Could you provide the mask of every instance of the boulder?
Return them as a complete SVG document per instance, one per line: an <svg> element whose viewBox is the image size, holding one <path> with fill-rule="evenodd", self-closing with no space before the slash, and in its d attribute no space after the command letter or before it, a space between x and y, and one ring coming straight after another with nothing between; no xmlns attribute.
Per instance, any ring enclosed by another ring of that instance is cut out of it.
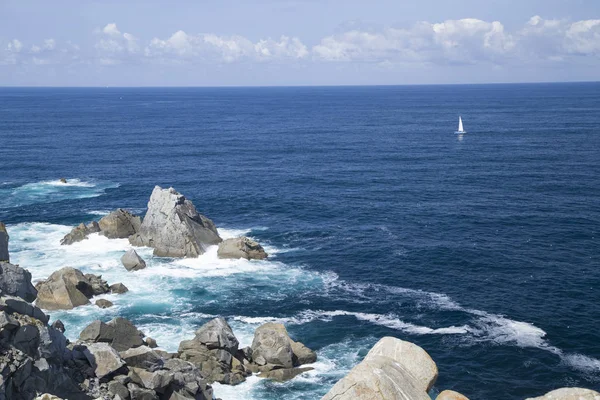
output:
<svg viewBox="0 0 600 400"><path fill-rule="evenodd" d="M271 369L282 368L291 368L302 364L316 362L316 354L301 343L292 341L284 325L277 323L267 323L256 329L251 348L252 361L260 366L270 366Z"/></svg>
<svg viewBox="0 0 600 400"><path fill-rule="evenodd" d="M125 385L122 383L114 380L108 383L108 392L113 396L119 396L124 400L129 398L129 391Z"/></svg>
<svg viewBox="0 0 600 400"><path fill-rule="evenodd" d="M164 189L156 186L153 191L148 204L148 210L138 233L130 236L129 241L135 246L145 246L154 248L154 255L164 257L196 257L204 253L208 246L217 244L222 241L213 222L206 217L198 213L193 203L172 188Z"/></svg>
<svg viewBox="0 0 600 400"><path fill-rule="evenodd" d="M145 343L148 347L153 348L153 349L158 347L156 340L150 337L146 337L144 340Z"/></svg>
<svg viewBox="0 0 600 400"><path fill-rule="evenodd" d="M170 388L171 397L165 397L171 400L184 399L213 400L213 392L211 387L203 377L201 371L191 363L175 358L165 361L163 368L173 372L173 381Z"/></svg>
<svg viewBox="0 0 600 400"><path fill-rule="evenodd" d="M4 311L8 314L12 315L15 314L19 314L27 316L38 320L45 324L48 322L49 318L40 308L29 303L19 297L11 296L2 296L0 299L0 311Z"/></svg>
<svg viewBox="0 0 600 400"><path fill-rule="evenodd" d="M561 388L552 391L544 395L539 397L525 399L528 400L600 400L600 393L592 390L580 388Z"/></svg>
<svg viewBox="0 0 600 400"><path fill-rule="evenodd" d="M277 369L269 371L261 372L258 377L272 380L280 382L284 382L290 380L299 375L305 372L315 369L311 367L305 367L303 368L291 368Z"/></svg>
<svg viewBox="0 0 600 400"><path fill-rule="evenodd" d="M113 306L113 304L111 301L104 299L100 299L95 302L96 307L97 306L103 309L108 308Z"/></svg>
<svg viewBox="0 0 600 400"><path fill-rule="evenodd" d="M235 238L227 239L220 243L217 252L219 258L226 259L237 259L241 258L248 259L257 259L259 260L266 259L268 255L260 244L253 240L247 237Z"/></svg>
<svg viewBox="0 0 600 400"><path fill-rule="evenodd" d="M159 370L152 372L141 368L131 367L129 376L133 382L144 388L153 390L160 393L164 393L167 388L173 380L173 373L166 370Z"/></svg>
<svg viewBox="0 0 600 400"><path fill-rule="evenodd" d="M124 267L129 271L134 271L146 268L146 264L144 260L140 257L134 249L130 249L121 257L121 261Z"/></svg>
<svg viewBox="0 0 600 400"><path fill-rule="evenodd" d="M87 278L80 271L70 267L65 267L56 271L45 281L40 282L36 285L38 292L36 304L40 307L47 310L70 309L79 306L89 304L88 295L93 292L92 288Z"/></svg>
<svg viewBox="0 0 600 400"><path fill-rule="evenodd" d="M153 390L141 388L137 385L133 383L128 383L127 387L129 391L131 400L159 400L159 398Z"/></svg>
<svg viewBox="0 0 600 400"><path fill-rule="evenodd" d="M31 276L30 272L16 265L11 264L7 262L0 262L0 294L2 294L20 297L29 302L31 302L35 300L37 296L37 291L31 282ZM0 236L2 233L0 229Z"/></svg>
<svg viewBox="0 0 600 400"><path fill-rule="evenodd" d="M209 349L222 348L233 354L237 353L239 343L232 330L224 318L215 318L202 326L196 331L194 340L207 346Z"/></svg>
<svg viewBox="0 0 600 400"><path fill-rule="evenodd" d="M153 371L163 366L163 361L161 356L149 347L145 346L142 346L133 348L120 352L121 358L126 362L129 367L134 367Z"/></svg>
<svg viewBox="0 0 600 400"><path fill-rule="evenodd" d="M74 243L82 241L88 238L89 234L100 232L101 230L97 222L93 221L87 225L82 223L71 230L60 242L61 245L70 245Z"/></svg>
<svg viewBox="0 0 600 400"><path fill-rule="evenodd" d="M103 280L101 275L85 274L85 278L88 280L89 288L86 294L84 291L84 293L88 298L99 295L108 293L110 292L110 288L107 281Z"/></svg>
<svg viewBox="0 0 600 400"><path fill-rule="evenodd" d="M95 376L101 379L114 373L126 364L121 358L115 349L106 343L94 343L86 345L84 352L84 354L94 370Z"/></svg>
<svg viewBox="0 0 600 400"><path fill-rule="evenodd" d="M90 342L104 342L108 343L116 350L120 352L143 345L143 336L131 322L121 317L117 317L109 322L105 323L98 320L94 321L85 328L80 334L80 340Z"/></svg>
<svg viewBox="0 0 600 400"><path fill-rule="evenodd" d="M384 337L369 352L362 362L355 367L343 378L324 396L321 400L369 400L373 399L400 400L432 400L427 393L431 388L437 378L437 367L429 355L421 348L411 343L390 337Z"/></svg>
<svg viewBox="0 0 600 400"><path fill-rule="evenodd" d="M98 223L99 226L103 235L111 239L126 238L138 232L141 225L141 218L132 214L124 209L117 209L101 219Z"/></svg>
<svg viewBox="0 0 600 400"><path fill-rule="evenodd" d="M129 290L124 284L120 283L115 283L117 284L114 284L109 287L111 293L120 294L124 293L129 291Z"/></svg>
<svg viewBox="0 0 600 400"><path fill-rule="evenodd" d="M9 236L7 232L5 224L2 222L0 222L0 262L6 262L8 263L10 261L8 248Z"/></svg>
<svg viewBox="0 0 600 400"><path fill-rule="evenodd" d="M450 390L443 390L436 398L436 400L469 400L467 397L457 392Z"/></svg>
<svg viewBox="0 0 600 400"><path fill-rule="evenodd" d="M51 326L55 329L63 333L65 332L65 327L62 321L61 320L57 320L53 322Z"/></svg>

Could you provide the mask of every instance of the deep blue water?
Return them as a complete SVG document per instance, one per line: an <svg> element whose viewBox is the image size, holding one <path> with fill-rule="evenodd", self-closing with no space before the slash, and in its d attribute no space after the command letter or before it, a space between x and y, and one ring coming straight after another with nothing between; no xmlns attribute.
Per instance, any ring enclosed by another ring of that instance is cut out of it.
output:
<svg viewBox="0 0 600 400"><path fill-rule="evenodd" d="M455 389L473 399L521 399L567 385L600 389L600 84L596 83L566 84L386 87L237 88L120 88L68 89L0 88L0 220L10 225L12 258L40 279L65 264L102 271L113 279L133 279L140 289L122 297L116 311L76 310L60 315L72 339L92 318L110 318L120 312L157 337L160 345L175 351L179 340L213 315L225 315L240 334L248 337L261 320L277 319L285 321L291 334L319 353L322 361L312 374L283 385L254 380L235 389L217 387L217 395L234 398L317 399L351 368L380 337L390 335L417 343L429 352L441 371L434 390ZM174 186L218 225L235 233L244 231L270 248L274 256L270 263L218 264L212 259L188 266L168 259L152 259L149 273L124 277L118 261L122 248L106 249L99 240L78 251L60 249L57 240L68 226L93 219L114 208L126 207L142 214L154 185ZM460 138L453 134L461 114L468 134ZM55 183L59 177L69 178L69 186Z"/></svg>

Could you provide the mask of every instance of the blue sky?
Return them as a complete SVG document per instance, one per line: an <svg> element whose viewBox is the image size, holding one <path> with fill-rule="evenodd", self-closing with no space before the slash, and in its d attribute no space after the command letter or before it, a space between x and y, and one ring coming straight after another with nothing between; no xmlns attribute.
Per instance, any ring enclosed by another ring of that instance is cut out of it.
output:
<svg viewBox="0 0 600 400"><path fill-rule="evenodd" d="M282 0L239 1L221 0L172 1L0 0L0 85L55 86L169 86L394 84L465 83L600 80L600 0L453 0L394 1L390 0Z"/></svg>

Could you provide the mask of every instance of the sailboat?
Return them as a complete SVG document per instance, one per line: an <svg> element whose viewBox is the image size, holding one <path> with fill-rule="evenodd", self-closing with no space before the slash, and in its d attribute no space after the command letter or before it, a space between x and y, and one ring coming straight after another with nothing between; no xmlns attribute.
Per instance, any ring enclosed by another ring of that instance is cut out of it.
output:
<svg viewBox="0 0 600 400"><path fill-rule="evenodd" d="M463 124L461 116L459 116L459 121L458 130L454 133L460 135L467 133L466 132L463 127Z"/></svg>

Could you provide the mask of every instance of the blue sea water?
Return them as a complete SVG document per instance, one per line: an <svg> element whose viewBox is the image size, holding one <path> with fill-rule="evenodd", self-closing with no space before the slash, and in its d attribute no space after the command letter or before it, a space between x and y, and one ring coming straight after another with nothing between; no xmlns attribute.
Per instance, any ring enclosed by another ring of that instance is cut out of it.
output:
<svg viewBox="0 0 600 400"><path fill-rule="evenodd" d="M314 370L284 384L252 378L237 387L215 385L216 395L224 399L317 399L354 366L380 337L391 335L423 346L438 364L439 378L431 394L452 388L474 399L522 399L568 385L600 389L600 83L564 84L379 87L242 88L0 88L0 220L9 224L11 260L30 270L36 281L67 265L103 275L110 283L123 282L132 290L125 295L108 295L116 307L102 310L92 305L50 315L64 321L71 340L93 319L108 320L119 314L132 320L165 350L173 351L203 323L216 315L227 317L243 345L250 345L254 328L267 321L282 321L294 337L320 354ZM59 240L75 224L96 219L120 206L142 214L154 185L174 186L215 222L224 238L247 234L265 245L272 257L268 261L218 260L215 249L196 259L152 258L150 249L139 249L149 268L128 274L118 262L129 242L96 237L72 246L59 246ZM468 135L454 136L459 114L463 118Z"/></svg>

